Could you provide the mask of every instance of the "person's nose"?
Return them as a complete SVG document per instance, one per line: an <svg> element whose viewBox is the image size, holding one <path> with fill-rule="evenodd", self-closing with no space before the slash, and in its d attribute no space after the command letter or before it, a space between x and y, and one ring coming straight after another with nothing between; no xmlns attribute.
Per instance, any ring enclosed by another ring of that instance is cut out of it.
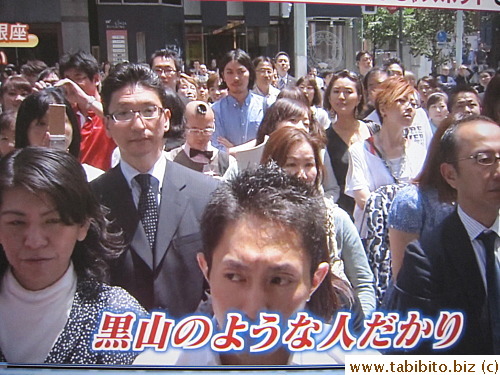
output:
<svg viewBox="0 0 500 375"><path fill-rule="evenodd" d="M270 306L269 302L266 295L265 289L259 284L255 283L249 287L245 296L244 297L244 303L242 307L242 310L247 317L251 320L256 320L260 311L268 311Z"/></svg>
<svg viewBox="0 0 500 375"><path fill-rule="evenodd" d="M25 96L21 94L19 94L15 97L15 101L19 103L23 101L25 98Z"/></svg>
<svg viewBox="0 0 500 375"><path fill-rule="evenodd" d="M307 175L305 170L303 169L305 168L299 168L296 173L295 176L303 180L305 180L307 179Z"/></svg>
<svg viewBox="0 0 500 375"><path fill-rule="evenodd" d="M48 240L43 230L40 226L36 225L30 225L26 230L24 244L26 248L31 249L38 249L43 247L48 244Z"/></svg>
<svg viewBox="0 0 500 375"><path fill-rule="evenodd" d="M339 94L339 98L341 99L345 99L345 97L346 97L344 92L341 91Z"/></svg>
<svg viewBox="0 0 500 375"><path fill-rule="evenodd" d="M135 130L144 130L146 127L146 122L138 112L136 112L134 113L134 117L132 120L132 128Z"/></svg>
<svg viewBox="0 0 500 375"><path fill-rule="evenodd" d="M466 105L464 109L464 113L465 115L469 115L472 114L472 107L470 105Z"/></svg>

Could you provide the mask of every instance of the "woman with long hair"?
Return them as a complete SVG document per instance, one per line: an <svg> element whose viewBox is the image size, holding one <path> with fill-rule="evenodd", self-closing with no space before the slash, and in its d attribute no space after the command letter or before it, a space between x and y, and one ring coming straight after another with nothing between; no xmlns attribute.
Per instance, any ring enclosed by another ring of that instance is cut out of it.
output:
<svg viewBox="0 0 500 375"><path fill-rule="evenodd" d="M333 271L339 277L346 277L361 302L364 314L368 315L375 307L375 295L373 287L373 275L368 265L367 259L359 236L350 218L345 211L335 204L332 199L325 196L324 199L327 210L328 247ZM265 147L261 160L262 164L274 161L289 173L302 179L315 188L318 195L322 193L321 185L324 174L324 170L321 152L324 146L323 140L298 127L285 126L271 134Z"/></svg>

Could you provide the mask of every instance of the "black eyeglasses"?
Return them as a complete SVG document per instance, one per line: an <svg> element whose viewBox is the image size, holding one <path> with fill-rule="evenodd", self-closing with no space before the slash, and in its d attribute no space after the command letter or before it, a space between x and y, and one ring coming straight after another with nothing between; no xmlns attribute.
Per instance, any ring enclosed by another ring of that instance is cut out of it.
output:
<svg viewBox="0 0 500 375"><path fill-rule="evenodd" d="M140 115L144 120L148 120L155 119L159 117L163 108L153 105L144 108L136 111L132 110L123 111L119 111L112 114L109 116L116 122L128 122L135 118L136 114Z"/></svg>
<svg viewBox="0 0 500 375"><path fill-rule="evenodd" d="M486 151L488 152L479 152L477 153L464 158L457 159L457 161L461 161L465 160L474 159L477 164L486 166L490 166L497 162L500 158L500 153L496 153L491 151Z"/></svg>

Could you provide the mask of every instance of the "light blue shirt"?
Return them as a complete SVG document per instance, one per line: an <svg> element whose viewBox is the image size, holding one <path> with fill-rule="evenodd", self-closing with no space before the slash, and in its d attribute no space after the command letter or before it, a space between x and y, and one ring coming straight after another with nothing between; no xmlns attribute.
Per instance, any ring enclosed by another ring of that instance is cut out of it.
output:
<svg viewBox="0 0 500 375"><path fill-rule="evenodd" d="M215 114L215 131L212 137L212 143L214 147L224 151L225 147L217 141L217 137L223 137L230 141L235 146L240 145L256 138L257 130L263 118L265 105L265 98L250 92L245 99L244 103L240 106L236 99L230 95L216 102L212 108Z"/></svg>

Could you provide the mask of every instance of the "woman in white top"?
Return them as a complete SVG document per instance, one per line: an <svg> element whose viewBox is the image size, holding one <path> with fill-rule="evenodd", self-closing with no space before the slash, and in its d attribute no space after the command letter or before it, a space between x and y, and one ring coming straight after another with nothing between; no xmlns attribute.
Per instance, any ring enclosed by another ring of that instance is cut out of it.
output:
<svg viewBox="0 0 500 375"><path fill-rule="evenodd" d="M28 147L11 152L0 161L0 362L21 363L108 364L130 364L137 354L125 351L93 350L93 339L104 311L121 312L132 312L139 316L147 314L134 298L121 288L109 286L103 282L108 278L108 261L117 258L124 247L121 234L109 232L104 209L95 199L88 184L82 167L74 157L65 151L40 147ZM111 347L103 342L102 348Z"/></svg>
<svg viewBox="0 0 500 375"><path fill-rule="evenodd" d="M314 77L307 76L303 76L297 80L296 85L298 87L303 91L309 102L310 107L313 114L316 119L320 125L323 129L327 129L330 125L330 119L328 114L326 110L321 107L323 100L322 94L320 89Z"/></svg>
<svg viewBox="0 0 500 375"><path fill-rule="evenodd" d="M346 184L345 193L355 199L356 205L354 213L355 221L359 231L361 228L362 216L366 201L372 192L381 186L397 183L407 183L412 179L417 176L421 169L426 155L426 149L417 143L406 139L405 131L412 123L416 110L419 106L415 89L402 78L394 77L381 83L375 98L375 108L382 122L381 130L362 142L355 143L349 148L350 162L346 178Z"/></svg>

